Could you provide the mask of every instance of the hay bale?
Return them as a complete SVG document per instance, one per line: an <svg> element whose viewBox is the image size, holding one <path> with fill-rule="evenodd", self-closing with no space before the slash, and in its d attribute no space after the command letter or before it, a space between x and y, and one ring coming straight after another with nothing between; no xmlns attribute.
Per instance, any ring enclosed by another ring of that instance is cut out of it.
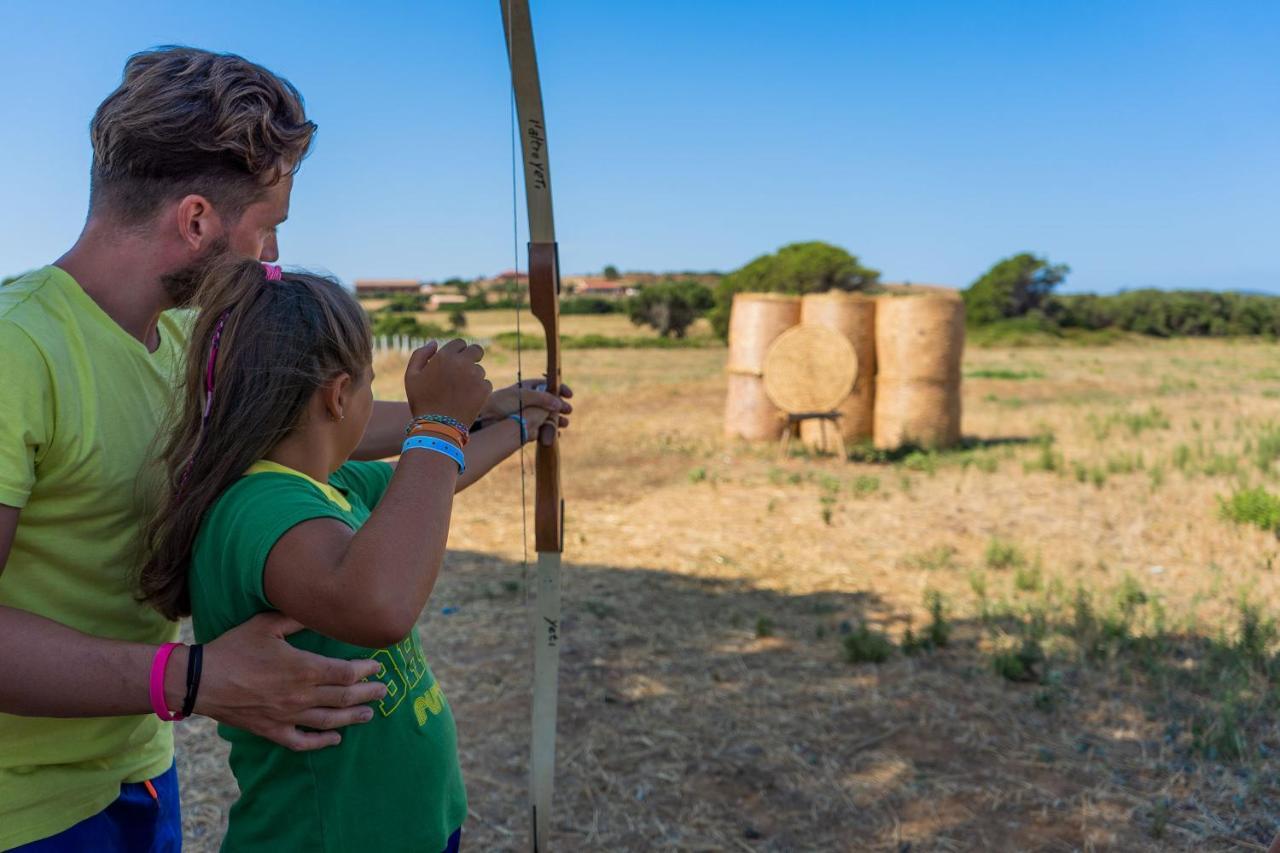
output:
<svg viewBox="0 0 1280 853"><path fill-rule="evenodd" d="M846 442L869 441L873 435L873 417L877 368L875 334L877 300L859 294L839 291L805 295L801 307L801 323L825 327L837 332L852 344L857 358L857 375L850 394L834 408L840 412L839 430ZM808 446L829 452L836 446L833 425L830 421L813 420L803 422L800 427L800 439Z"/></svg>
<svg viewBox="0 0 1280 853"><path fill-rule="evenodd" d="M819 326L800 324L782 333L769 347L764 363L764 388L773 404L787 414L830 412L849 395L859 371L856 353L848 340L832 330Z"/></svg>
<svg viewBox="0 0 1280 853"><path fill-rule="evenodd" d="M959 382L939 382L927 380L882 379L878 380L874 422L875 446L882 449L894 449L912 445L930 449L940 449L956 445L961 437L961 395Z"/></svg>
<svg viewBox="0 0 1280 853"><path fill-rule="evenodd" d="M964 343L964 306L960 298L940 295L880 297L876 310L876 356L879 379L947 381L959 381Z"/></svg>
<svg viewBox="0 0 1280 853"><path fill-rule="evenodd" d="M763 385L764 361L769 347L779 335L799 322L800 297L780 294L740 293L734 296L729 327L728 393L726 401L725 432L727 437L754 440L776 439L781 436L784 424L781 412L768 398Z"/></svg>
<svg viewBox="0 0 1280 853"><path fill-rule="evenodd" d="M926 296L884 297L878 301L876 321L876 355L878 368L874 421L874 441L877 448L894 449L907 445L935 448L953 447L961 438L961 374L964 340L964 304L956 297L930 294Z"/></svg>

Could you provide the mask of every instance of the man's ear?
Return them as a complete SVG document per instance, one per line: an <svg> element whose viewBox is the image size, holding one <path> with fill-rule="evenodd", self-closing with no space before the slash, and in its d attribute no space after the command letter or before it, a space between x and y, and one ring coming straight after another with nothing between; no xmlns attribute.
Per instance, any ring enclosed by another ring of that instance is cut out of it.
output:
<svg viewBox="0 0 1280 853"><path fill-rule="evenodd" d="M349 404L354 384L350 375L344 372L337 375L322 387L321 392L325 409L331 421L338 421L344 419L346 409Z"/></svg>
<svg viewBox="0 0 1280 853"><path fill-rule="evenodd" d="M195 254L200 254L225 234L224 224L213 205L205 196L193 194L183 197L177 204L176 214L178 231L183 243Z"/></svg>

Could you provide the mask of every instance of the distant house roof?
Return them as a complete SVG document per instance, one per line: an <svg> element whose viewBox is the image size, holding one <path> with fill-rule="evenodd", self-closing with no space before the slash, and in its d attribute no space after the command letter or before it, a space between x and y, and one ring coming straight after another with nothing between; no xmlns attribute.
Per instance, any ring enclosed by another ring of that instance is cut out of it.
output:
<svg viewBox="0 0 1280 853"><path fill-rule="evenodd" d="M612 280L600 277L591 277L584 276L574 278L573 281L580 290L592 290L598 292L615 291L619 292L635 288L636 284L634 281L625 279Z"/></svg>
<svg viewBox="0 0 1280 853"><path fill-rule="evenodd" d="M365 279L355 281L356 292L399 291L403 292L408 291L418 292L422 286L418 280L398 279Z"/></svg>

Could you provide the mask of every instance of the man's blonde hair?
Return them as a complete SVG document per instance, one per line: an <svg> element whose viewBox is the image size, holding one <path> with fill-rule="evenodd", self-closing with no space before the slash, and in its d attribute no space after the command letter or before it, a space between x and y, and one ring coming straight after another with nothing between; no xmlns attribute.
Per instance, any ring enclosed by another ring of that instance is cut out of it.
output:
<svg viewBox="0 0 1280 853"><path fill-rule="evenodd" d="M239 56L171 45L135 54L127 60L121 85L100 104L90 125L93 153L90 206L134 223L148 220L162 203L192 193L206 196L224 215L234 219L270 186L297 168L309 150L317 126L306 118L301 96L290 82Z"/></svg>

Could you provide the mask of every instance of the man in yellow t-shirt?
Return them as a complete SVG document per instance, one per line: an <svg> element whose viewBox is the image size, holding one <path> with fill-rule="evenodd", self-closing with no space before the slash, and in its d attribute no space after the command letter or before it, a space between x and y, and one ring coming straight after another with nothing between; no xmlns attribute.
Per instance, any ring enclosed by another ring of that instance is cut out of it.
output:
<svg viewBox="0 0 1280 853"><path fill-rule="evenodd" d="M174 392L186 335L182 317L169 310L186 304L199 264L225 251L272 261L276 256L275 228L287 213L291 174L306 152L314 130L290 84L240 58L187 49L165 49L132 56L120 86L100 105L91 126L94 153L89 218L75 246L56 263L0 286L0 849L125 851L180 849L181 835L171 729L150 712L149 683L158 647L176 637L176 627L134 597L142 515L157 487L152 459L161 419ZM283 638L298 626L270 615L208 645L194 709L303 750L337 743L337 728L370 718L364 703L381 695L381 684L360 682L379 668L370 661L333 661L296 652ZM187 648L180 648L158 675L166 709L179 710L186 699Z"/></svg>
<svg viewBox="0 0 1280 853"><path fill-rule="evenodd" d="M189 685L189 649L179 646L164 668L158 650L176 636L176 626L136 600L134 583L142 552L140 525L158 487L157 433L179 378L186 331L181 312L204 265L225 255L277 260L276 229L287 216L294 172L308 151L315 128L291 84L241 57L187 48L162 48L130 57L121 84L100 105L91 123L93 150L89 217L75 245L54 263L0 287L0 848L43 853L85 850L131 853L180 849L181 829L171 731L156 714L188 709L300 751L337 744L341 727L371 719L369 703L385 696L378 661L334 660L296 650L284 638L302 627L278 614L261 614L204 646L202 675ZM397 454L409 414L406 404L378 403L357 458L372 459ZM523 403L565 414L571 408L557 396L512 387L493 393L481 420L501 420ZM162 709L149 695L154 682Z"/></svg>

